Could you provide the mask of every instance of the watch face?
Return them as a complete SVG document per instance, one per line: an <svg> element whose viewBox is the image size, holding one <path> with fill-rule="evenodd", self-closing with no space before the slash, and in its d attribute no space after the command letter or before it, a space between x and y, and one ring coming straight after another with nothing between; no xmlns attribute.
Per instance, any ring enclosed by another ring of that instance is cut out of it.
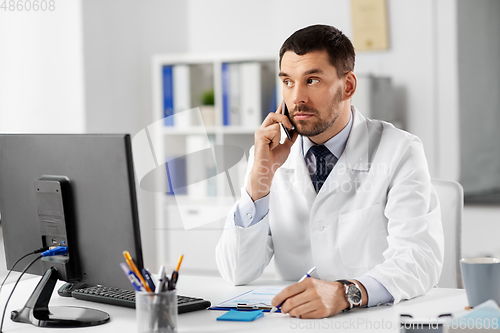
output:
<svg viewBox="0 0 500 333"><path fill-rule="evenodd" d="M356 286L352 285L351 284L348 288L347 293L347 297L355 304L357 304L361 302L362 297L361 292Z"/></svg>

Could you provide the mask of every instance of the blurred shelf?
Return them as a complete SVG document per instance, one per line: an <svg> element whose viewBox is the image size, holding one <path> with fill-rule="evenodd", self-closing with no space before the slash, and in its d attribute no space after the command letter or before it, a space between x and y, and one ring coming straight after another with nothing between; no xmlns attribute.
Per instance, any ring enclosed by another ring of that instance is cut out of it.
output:
<svg viewBox="0 0 500 333"><path fill-rule="evenodd" d="M214 126L210 127L196 126L183 128L179 127L164 127L163 131L164 135L173 135L210 134L218 134L216 133L225 134L242 134L253 135L257 129L252 127L236 126L230 126L218 127Z"/></svg>

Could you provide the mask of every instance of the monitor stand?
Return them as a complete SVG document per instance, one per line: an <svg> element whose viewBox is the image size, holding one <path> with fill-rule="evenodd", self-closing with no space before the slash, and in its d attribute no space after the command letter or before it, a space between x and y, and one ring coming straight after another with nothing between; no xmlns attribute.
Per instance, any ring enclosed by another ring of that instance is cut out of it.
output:
<svg viewBox="0 0 500 333"><path fill-rule="evenodd" d="M49 307L48 304L52 295L57 279L57 273L55 268L49 268L42 277L40 281L24 307L20 310L14 310L11 314L11 319L15 322L31 323L36 326L45 327L82 327L98 325L108 322L111 319L108 313L98 310L79 307Z"/></svg>

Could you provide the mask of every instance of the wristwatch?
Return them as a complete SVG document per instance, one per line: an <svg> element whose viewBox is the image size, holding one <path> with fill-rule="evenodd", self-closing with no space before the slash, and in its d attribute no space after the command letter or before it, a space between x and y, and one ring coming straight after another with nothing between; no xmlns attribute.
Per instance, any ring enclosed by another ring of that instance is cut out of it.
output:
<svg viewBox="0 0 500 333"><path fill-rule="evenodd" d="M343 311L348 311L353 308L355 307L359 307L361 305L362 301L362 294L361 290L357 284L353 282L346 280L338 280L335 282L339 282L345 285L345 296L350 305L351 306Z"/></svg>

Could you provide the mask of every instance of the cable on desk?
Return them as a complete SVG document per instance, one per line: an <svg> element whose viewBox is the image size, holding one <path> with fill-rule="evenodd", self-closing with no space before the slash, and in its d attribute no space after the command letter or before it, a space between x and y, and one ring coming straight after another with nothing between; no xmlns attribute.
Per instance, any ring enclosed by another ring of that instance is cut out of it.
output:
<svg viewBox="0 0 500 333"><path fill-rule="evenodd" d="M45 249L40 249L33 252L39 253L43 252L33 260L25 267L16 281L10 294L6 302L3 312L0 325L0 333L3 333L3 327L4 319L7 307L10 300L16 288L22 277L31 266L37 261L43 257L53 256L58 255L62 255L67 253L67 247L60 246L55 248L43 251ZM34 253L29 253L32 254ZM18 260L19 261L22 259Z"/></svg>
<svg viewBox="0 0 500 333"><path fill-rule="evenodd" d="M40 253L49 250L49 247L44 247L36 250L27 254L26 254L16 261L12 267L8 272L6 276L0 286L0 294L4 285L11 273L14 269L17 264L22 260L27 257L31 255Z"/></svg>

